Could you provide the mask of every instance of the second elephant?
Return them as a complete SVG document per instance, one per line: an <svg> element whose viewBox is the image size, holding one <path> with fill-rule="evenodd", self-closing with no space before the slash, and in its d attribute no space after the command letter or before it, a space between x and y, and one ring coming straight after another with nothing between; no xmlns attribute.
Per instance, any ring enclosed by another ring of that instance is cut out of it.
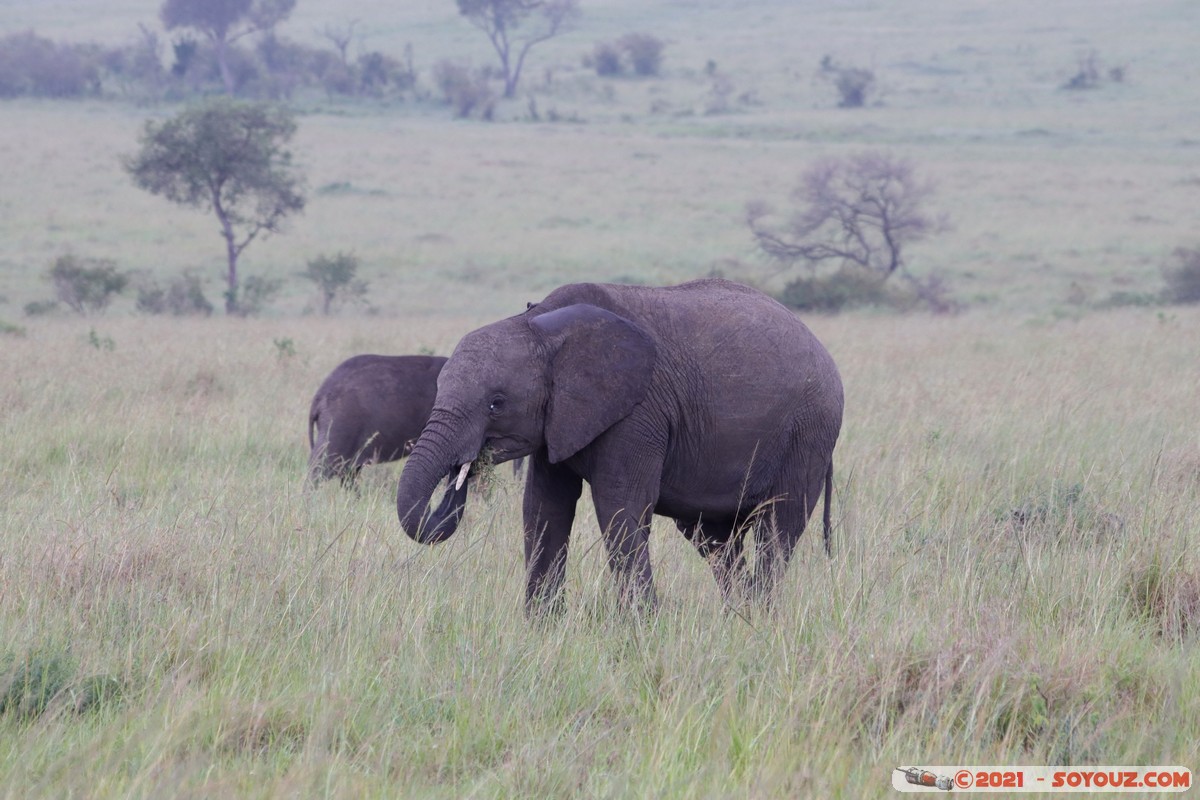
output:
<svg viewBox="0 0 1200 800"><path fill-rule="evenodd" d="M313 483L338 476L344 484L351 484L364 465L398 460L407 455L429 418L437 390L437 379L447 358L420 355L388 356L367 354L354 356L338 365L323 382L313 398L309 415L309 439L310 443L309 476Z"/></svg>

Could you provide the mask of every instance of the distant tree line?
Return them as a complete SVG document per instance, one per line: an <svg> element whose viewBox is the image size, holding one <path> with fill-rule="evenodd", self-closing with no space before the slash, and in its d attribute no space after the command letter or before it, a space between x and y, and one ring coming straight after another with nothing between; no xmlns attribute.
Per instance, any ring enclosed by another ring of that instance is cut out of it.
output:
<svg viewBox="0 0 1200 800"><path fill-rule="evenodd" d="M266 30L252 46L216 42L187 33L168 43L154 31L142 25L139 40L120 46L55 42L31 31L0 37L0 99L27 96L55 98L122 97L138 100L178 101L215 93L226 93L254 99L286 100L301 90L323 91L328 97L398 98L415 90L416 78L412 48L408 46L400 59L370 49L353 58L343 49L308 46Z"/></svg>
<svg viewBox="0 0 1200 800"><path fill-rule="evenodd" d="M285 100L302 90L318 90L332 96L384 98L416 93L417 77L412 46L407 44L401 57L366 49L353 58L349 52L359 20L327 25L319 33L329 46L312 46L283 37L275 30L295 8L295 0L163 0L159 16L165 30L174 35L168 40L146 25L140 25L137 41L117 46L55 42L30 30L0 38L0 98L24 96L63 98L122 96L143 100L177 101L218 92L247 99ZM578 0L447 0L456 3L460 16L487 35L499 65L480 74L500 78L504 98L514 98L529 52L538 45L568 30L578 15Z"/></svg>

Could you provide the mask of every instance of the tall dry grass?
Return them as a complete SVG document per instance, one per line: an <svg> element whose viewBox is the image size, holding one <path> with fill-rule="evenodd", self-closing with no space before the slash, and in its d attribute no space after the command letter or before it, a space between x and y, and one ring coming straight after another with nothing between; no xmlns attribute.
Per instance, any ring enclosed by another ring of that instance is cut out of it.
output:
<svg viewBox="0 0 1200 800"><path fill-rule="evenodd" d="M0 350L3 459L0 464L0 671L9 686L0 703L0 785L5 796L732 796L871 797L890 793L889 769L900 763L1196 764L1200 694L1195 668L1200 594L1200 443L1194 422L1200 316L1128 311L1034 326L978 314L951 319L857 315L810 321L840 363L847 389L846 427L837 452L835 559L827 561L815 536L800 547L774 611L726 612L707 568L670 524L657 525L652 545L663 610L650 620L616 614L593 513L581 513L571 555L568 611L558 622L531 626L520 613L519 487L503 474L487 499L474 498L462 531L443 547L420 548L401 534L394 513L395 466L370 469L359 492L303 490L306 403L325 372L353 351L445 350L478 319L419 325L377 321L171 321L123 319L38 323Z"/></svg>

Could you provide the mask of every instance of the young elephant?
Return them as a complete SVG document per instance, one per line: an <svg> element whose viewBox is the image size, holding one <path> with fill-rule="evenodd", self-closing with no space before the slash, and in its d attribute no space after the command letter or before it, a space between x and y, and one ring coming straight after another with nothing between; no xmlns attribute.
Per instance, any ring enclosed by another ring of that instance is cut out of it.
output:
<svg viewBox="0 0 1200 800"><path fill-rule="evenodd" d="M464 336L443 370L433 412L399 480L396 509L405 532L420 542L438 542L452 535L461 517L473 463L485 450L495 462L530 455L524 500L527 611L560 604L568 543L583 483L588 482L621 599L653 606L656 602L648 547L651 514L669 516L708 560L725 595L747 580L743 548L747 528L754 530L757 557L752 586L765 595L786 564L816 504L824 497L826 550L829 540L833 453L843 419L843 387L831 355L793 313L759 291L723 280L703 280L667 288L590 284L563 286L523 313ZM432 511L428 505L439 482L451 479L441 504Z"/></svg>
<svg viewBox="0 0 1200 800"><path fill-rule="evenodd" d="M344 485L352 484L361 468L367 464L394 461L406 456L427 422L436 396L438 376L446 362L446 357L358 355L343 362L325 379L313 398L309 415L309 439L310 443L309 478L314 483L337 476Z"/></svg>

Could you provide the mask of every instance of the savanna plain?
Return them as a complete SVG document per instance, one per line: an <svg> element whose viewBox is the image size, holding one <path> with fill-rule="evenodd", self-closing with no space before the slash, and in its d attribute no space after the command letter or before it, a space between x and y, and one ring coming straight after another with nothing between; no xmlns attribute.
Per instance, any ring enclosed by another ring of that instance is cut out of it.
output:
<svg viewBox="0 0 1200 800"><path fill-rule="evenodd" d="M25 303L51 296L45 268L68 251L162 277L195 268L218 299L223 255L214 218L136 190L120 166L147 118L163 119L179 107L117 100L0 102L0 553L0 796L9 797L878 797L891 795L892 768L915 764L1200 765L1200 424L1200 308L1154 302L1174 248L1195 245L1200 223L1200 100L1193 55L1200 10L1185 2L949 2L826 4L584 1L576 29L532 51L522 97L499 105L495 121L460 120L431 99L381 104L300 97L294 155L307 176L309 204L282 232L245 250L244 272L283 278L284 292L257 318L174 318L141 314L123 297L102 315L22 315ZM305 487L307 403L326 373L353 353L449 353L463 332L522 310L560 284L582 280L672 284L715 272L776 292L790 276L756 254L742 214L751 200L786 208L798 175L813 160L873 149L900 154L938 185L930 202L951 224L907 252L914 275L941 275L962 309L953 315L868 309L803 317L837 360L846 389L845 423L837 450L832 560L809 530L771 608L724 608L708 567L668 521L657 520L651 541L660 612L633 618L616 610L595 516L583 502L573 537L565 614L538 624L524 619L519 481L500 469L472 499L459 534L436 548L410 542L395 520L396 464L368 468L356 490ZM488 62L488 43L446 3L299 2L283 31L300 39L339 17L358 17L371 47L398 52L411 41L419 70L447 54ZM156 21L157 3L12 3L0 25L63 39L117 41ZM371 286L368 304L323 317L299 271L318 252L354 251ZM666 40L662 77L601 79L580 63L595 43L635 30ZM877 103L846 110L816 73L823 55L873 68L881 85ZM1123 70L1122 79L1079 93L1061 89L1089 53ZM738 89L715 107L711 62Z"/></svg>

